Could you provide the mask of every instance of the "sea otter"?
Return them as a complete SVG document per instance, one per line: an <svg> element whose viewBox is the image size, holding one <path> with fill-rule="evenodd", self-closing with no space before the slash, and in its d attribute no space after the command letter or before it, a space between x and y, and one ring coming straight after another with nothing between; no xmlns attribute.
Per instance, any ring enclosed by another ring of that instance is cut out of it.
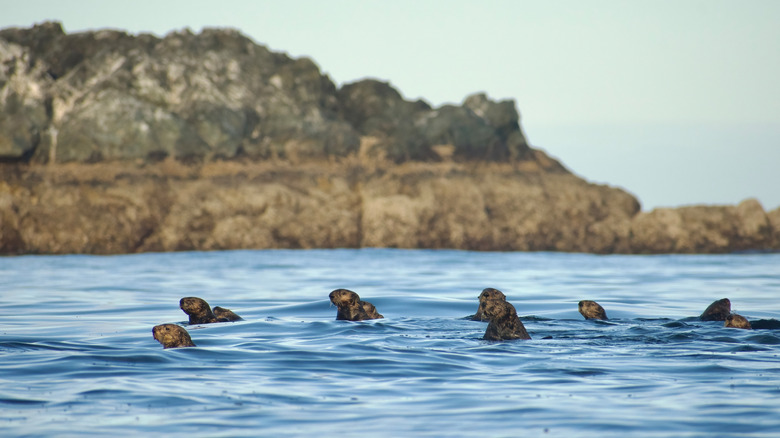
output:
<svg viewBox="0 0 780 438"><path fill-rule="evenodd" d="M488 318L483 315L482 308L482 304L486 301L491 300L506 301L506 297L504 293L499 290L492 288L485 288L478 297L479 301L478 309L476 313L470 317L471 320L476 321L488 321Z"/></svg>
<svg viewBox="0 0 780 438"><path fill-rule="evenodd" d="M579 313L586 319L590 319L609 320L603 307L594 301L586 300L581 300L578 304Z"/></svg>
<svg viewBox="0 0 780 438"><path fill-rule="evenodd" d="M192 347L196 346L193 342L187 330L180 326L173 324L162 324L153 327L152 331L154 339L161 343L165 349L169 348Z"/></svg>
<svg viewBox="0 0 780 438"><path fill-rule="evenodd" d="M737 328L742 329L746 329L751 330L752 328L751 323L747 319L740 315L736 314L731 314L726 317L724 327Z"/></svg>
<svg viewBox="0 0 780 438"><path fill-rule="evenodd" d="M728 315L731 314L731 304L728 298L724 298L719 300L718 300L709 305L701 315L699 320L706 321L725 321Z"/></svg>
<svg viewBox="0 0 780 438"><path fill-rule="evenodd" d="M516 310L513 305L506 301L494 300L486 300L480 305L483 315L488 318L489 323L485 333L482 339L496 341L518 339L531 339L524 326L517 316Z"/></svg>
<svg viewBox="0 0 780 438"><path fill-rule="evenodd" d="M240 316L228 309L217 306L215 306L212 310L215 316L219 319L225 319L231 322L243 320Z"/></svg>
<svg viewBox="0 0 780 438"><path fill-rule="evenodd" d="M352 291L345 289L336 289L329 294L330 301L337 306L337 313L336 320L342 320L357 321L373 319L380 319L384 316L379 314L374 306L370 302L361 301L359 295Z"/></svg>
<svg viewBox="0 0 780 438"><path fill-rule="evenodd" d="M379 314L374 305L368 302L364 301L360 301L360 303L366 313L368 317L368 319L380 319L384 318L383 315Z"/></svg>
<svg viewBox="0 0 780 438"><path fill-rule="evenodd" d="M180 307L189 317L189 324L203 324L234 321L242 319L230 310L218 307L213 309L220 313L218 315L213 311L205 300L195 297L185 297L180 300Z"/></svg>

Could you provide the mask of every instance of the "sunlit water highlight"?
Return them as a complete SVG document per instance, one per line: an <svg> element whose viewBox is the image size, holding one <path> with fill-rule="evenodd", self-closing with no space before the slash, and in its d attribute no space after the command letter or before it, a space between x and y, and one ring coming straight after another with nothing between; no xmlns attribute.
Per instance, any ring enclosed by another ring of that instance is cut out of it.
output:
<svg viewBox="0 0 780 438"><path fill-rule="evenodd" d="M108 256L29 256L0 258L0 435L9 436L356 436L779 436L780 426L780 330L735 330L695 318L712 300L730 297L734 311L751 318L780 318L780 254L697 256L599 256L575 254L362 249L358 250L246 251ZM198 348L164 350L151 336L152 325L187 321L177 302L182 296L198 296L239 313L245 321L187 327ZM486 324L462 319L476 311L478 294L485 287L499 288L513 302L533 339L529 341L489 342L481 340ZM341 287L352 289L377 306L386 319L364 322L335 321L335 308L329 305L328 292ZM594 299L606 307L610 322L584 321L576 310L579 299Z"/></svg>

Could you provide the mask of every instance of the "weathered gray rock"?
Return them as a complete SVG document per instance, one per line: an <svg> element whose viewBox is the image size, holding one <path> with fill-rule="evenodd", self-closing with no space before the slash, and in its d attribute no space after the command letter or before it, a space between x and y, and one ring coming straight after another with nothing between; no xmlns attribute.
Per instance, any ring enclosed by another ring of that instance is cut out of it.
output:
<svg viewBox="0 0 780 438"><path fill-rule="evenodd" d="M4 66L0 105L11 116L0 123L0 155L7 160L55 161L59 162L148 159L157 160L170 156L187 161L246 156L256 158L282 157L293 158L344 155L357 151L360 137L339 115L335 86L311 60L274 53L232 30L207 29L196 35L188 31L173 33L161 39L148 35L133 36L117 31L105 31L65 34L58 23L46 23L29 29L7 29L0 32L0 53Z"/></svg>
<svg viewBox="0 0 780 438"><path fill-rule="evenodd" d="M112 30L66 34L59 23L44 23L29 29L7 29L0 31L0 57L3 61L0 106L6 115L0 123L0 158L9 161L58 162L93 162L123 160L160 160L170 156L186 162L249 157L255 159L282 158L296 160L350 155L359 151L361 136L374 139L368 154L396 161L452 159L502 161L535 159L519 127L519 117L513 101L491 102L483 93L467 98L463 105L433 109L423 101L408 102L388 84L370 79L343 86L341 90L308 58L294 59L271 51L231 29L207 29L196 35L186 30L159 38L144 34L135 36Z"/></svg>
<svg viewBox="0 0 780 438"><path fill-rule="evenodd" d="M361 135L373 137L377 140L372 146L373 150L367 152L375 156L383 156L397 162L409 160L427 160L436 156L430 145L423 139L423 130L414 123L418 117L431 111L431 107L423 101L411 102L404 100L398 91L393 88L387 83L375 80L364 80L344 85L338 92L340 110L344 117Z"/></svg>
<svg viewBox="0 0 780 438"><path fill-rule="evenodd" d="M500 158L526 159L529 155L530 149L520 127L519 120L519 115L516 108L516 103L512 100L507 100L496 102L490 101L484 93L479 93L467 97L463 105L483 120L494 129L499 141L499 147L495 150L488 152L495 157Z"/></svg>
<svg viewBox="0 0 780 438"><path fill-rule="evenodd" d="M462 106L447 105L434 109L422 101L412 102L404 100L400 94L387 83L374 80L365 80L345 85L338 93L343 115L362 135L379 139L372 145L395 162L410 160L428 160L442 157L435 147L449 147L451 151L449 158L468 160L503 161L534 158L519 125L519 118L514 101L509 100L496 103L488 99L484 93L467 97Z"/></svg>
<svg viewBox="0 0 780 438"><path fill-rule="evenodd" d="M0 39L0 116L0 160L29 160L39 143L48 123L47 107L48 101L43 88L50 82L45 71L38 66L34 65L29 53L21 46Z"/></svg>

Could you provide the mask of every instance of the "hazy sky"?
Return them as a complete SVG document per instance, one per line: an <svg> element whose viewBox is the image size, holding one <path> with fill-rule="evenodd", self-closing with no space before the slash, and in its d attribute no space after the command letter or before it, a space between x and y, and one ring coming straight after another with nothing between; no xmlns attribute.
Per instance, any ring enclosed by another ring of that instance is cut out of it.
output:
<svg viewBox="0 0 780 438"><path fill-rule="evenodd" d="M109 27L136 33L149 32L162 36L172 30L227 26L237 28L257 42L294 56L309 56L339 85L369 76L388 81L408 99L422 98L432 104L459 103L470 93L485 91L492 99L514 98L521 114L521 123L530 143L562 161L570 169L588 180L623 187L638 197L644 208L704 203L734 204L747 197L757 197L768 211L780 205L780 0L667 0L643 1L609 0L540 0L436 1L412 0L162 1L109 2L101 1L0 0L0 27L28 26L46 20L61 20L67 32Z"/></svg>

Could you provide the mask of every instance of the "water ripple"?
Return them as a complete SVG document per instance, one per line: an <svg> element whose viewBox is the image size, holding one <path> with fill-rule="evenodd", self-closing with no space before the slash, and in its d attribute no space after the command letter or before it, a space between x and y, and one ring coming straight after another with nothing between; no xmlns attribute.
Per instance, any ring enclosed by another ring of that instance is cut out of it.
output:
<svg viewBox="0 0 780 438"><path fill-rule="evenodd" d="M4 436L91 436L151 434L169 436L514 436L520 434L535 436L770 436L780 428L780 365L780 331L776 327L780 255L668 256L604 256L538 253L488 253L371 249L367 250L248 251L204 252L118 256L32 256L0 258L0 274L5 292L0 308L4 323L0 331L0 417ZM533 340L490 343L481 339L488 324L463 319L475 312L478 293L485 287L501 288L516 307ZM349 287L378 307L386 319L361 322L337 321L326 294L337 287ZM188 326L177 300L193 294L243 315L244 322ZM700 322L697 317L710 301L729 296L736 310L753 320L768 320L766 329L747 331L724 328L720 322ZM166 322L186 326L198 347L164 350L151 336L151 326ZM610 321L586 321L576 312L578 299L595 299L606 307Z"/></svg>

